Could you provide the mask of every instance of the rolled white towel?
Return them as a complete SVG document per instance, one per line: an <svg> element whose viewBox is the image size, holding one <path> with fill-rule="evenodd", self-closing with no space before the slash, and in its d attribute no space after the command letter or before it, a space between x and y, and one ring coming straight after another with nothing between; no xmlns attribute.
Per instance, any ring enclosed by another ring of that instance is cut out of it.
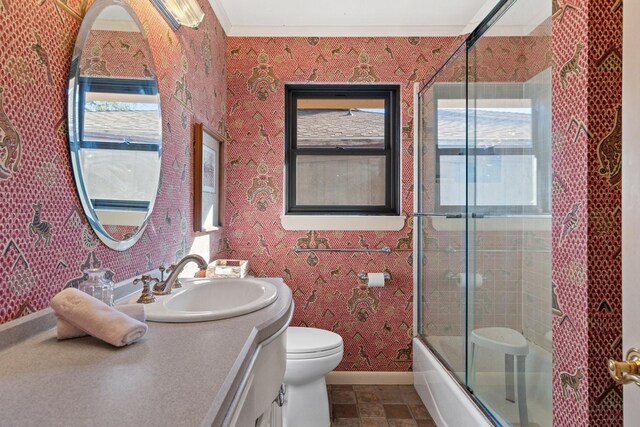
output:
<svg viewBox="0 0 640 427"><path fill-rule="evenodd" d="M84 330L73 325L63 318L58 316L57 323L57 339L61 340L82 337L88 335ZM113 307L118 311L127 315L141 322L145 322L146 318L143 304L125 304Z"/></svg>
<svg viewBox="0 0 640 427"><path fill-rule="evenodd" d="M99 300L74 288L69 288L60 292L52 299L50 304L57 316L65 320L75 327L81 329L91 335L117 347L128 345L143 337L147 330L147 325L122 313Z"/></svg>

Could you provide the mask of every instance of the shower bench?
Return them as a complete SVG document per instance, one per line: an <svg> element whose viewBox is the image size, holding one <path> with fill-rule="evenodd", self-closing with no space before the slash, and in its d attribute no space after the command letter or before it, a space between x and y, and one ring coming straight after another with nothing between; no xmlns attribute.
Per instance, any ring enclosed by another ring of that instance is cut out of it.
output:
<svg viewBox="0 0 640 427"><path fill-rule="evenodd" d="M528 426L528 417L526 393L525 367L526 357L529 352L529 347L527 341L523 335L514 329L502 327L487 327L473 330L471 334L471 339L470 370L471 378L475 377L474 364L476 346L482 347L496 351L501 352L505 354L505 376L506 400L516 403L516 398L514 382L514 356L517 360L516 364L517 378L517 399L520 422L521 426Z"/></svg>

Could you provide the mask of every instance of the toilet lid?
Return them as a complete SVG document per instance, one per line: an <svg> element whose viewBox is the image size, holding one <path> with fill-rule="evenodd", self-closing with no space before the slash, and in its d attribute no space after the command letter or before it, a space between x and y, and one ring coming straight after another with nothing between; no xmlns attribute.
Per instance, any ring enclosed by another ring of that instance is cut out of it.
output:
<svg viewBox="0 0 640 427"><path fill-rule="evenodd" d="M287 330L287 353L292 354L320 352L337 348L342 346L342 340L341 336L330 331L315 328L297 327L289 327Z"/></svg>

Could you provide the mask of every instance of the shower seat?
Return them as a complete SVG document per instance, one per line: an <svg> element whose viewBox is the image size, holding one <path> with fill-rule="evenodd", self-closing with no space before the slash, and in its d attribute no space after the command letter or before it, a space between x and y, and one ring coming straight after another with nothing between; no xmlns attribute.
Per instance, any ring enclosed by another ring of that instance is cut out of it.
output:
<svg viewBox="0 0 640 427"><path fill-rule="evenodd" d="M472 331L471 335L470 374L472 379L475 376L474 365L476 346L482 347L501 352L505 354L505 376L506 400L513 402L516 401L514 382L514 356L517 360L517 399L520 422L521 426L528 426L528 417L526 393L525 366L526 357L529 351L528 343L524 336L514 329L502 327L486 327L476 329Z"/></svg>

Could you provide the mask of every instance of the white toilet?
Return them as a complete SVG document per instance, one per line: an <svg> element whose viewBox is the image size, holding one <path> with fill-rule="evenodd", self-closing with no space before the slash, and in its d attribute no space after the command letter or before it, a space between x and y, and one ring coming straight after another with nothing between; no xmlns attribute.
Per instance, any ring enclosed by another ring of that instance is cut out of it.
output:
<svg viewBox="0 0 640 427"><path fill-rule="evenodd" d="M342 361L343 351L343 342L341 336L330 331L313 328L297 327L288 327L287 332L287 360L284 378L285 390L285 402L283 408L283 423L285 427L330 427L329 405L325 380L325 375L334 369Z"/></svg>

